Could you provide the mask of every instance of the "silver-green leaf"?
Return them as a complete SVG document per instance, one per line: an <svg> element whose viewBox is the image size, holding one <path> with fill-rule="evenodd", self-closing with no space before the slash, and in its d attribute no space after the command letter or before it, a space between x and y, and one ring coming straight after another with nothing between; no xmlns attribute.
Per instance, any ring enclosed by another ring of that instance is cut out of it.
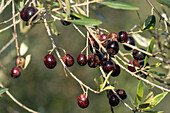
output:
<svg viewBox="0 0 170 113"><path fill-rule="evenodd" d="M139 8L130 4L120 1L102 1L104 2L99 2L102 4L115 9L129 10L139 10Z"/></svg>
<svg viewBox="0 0 170 113"><path fill-rule="evenodd" d="M144 84L142 80L140 80L138 84L137 95L137 104L139 105L141 102L143 96L144 90Z"/></svg>
<svg viewBox="0 0 170 113"><path fill-rule="evenodd" d="M1 95L7 91L9 89L7 88L0 88L0 95Z"/></svg>

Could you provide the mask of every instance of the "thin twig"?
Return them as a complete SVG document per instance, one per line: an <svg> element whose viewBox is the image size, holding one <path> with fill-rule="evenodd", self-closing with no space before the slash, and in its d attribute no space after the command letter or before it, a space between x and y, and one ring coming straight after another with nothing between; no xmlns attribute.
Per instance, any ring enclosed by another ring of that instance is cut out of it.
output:
<svg viewBox="0 0 170 113"><path fill-rule="evenodd" d="M13 96L12 95L9 91L6 91L6 94L17 104L21 107L29 112L34 113L40 113L29 108L21 103ZM0 87L3 88L5 87L1 84L3 83L0 83Z"/></svg>
<svg viewBox="0 0 170 113"><path fill-rule="evenodd" d="M0 33L14 26L14 23L12 23L12 24L0 30ZM20 21L20 19L16 21L15 24L18 24Z"/></svg>
<svg viewBox="0 0 170 113"><path fill-rule="evenodd" d="M15 9L14 2L16 1L12 0L12 8L13 22L14 26L12 27L14 27L13 30L14 28L13 36L15 39L15 44L17 52L17 56L20 56L18 43L17 36L16 26L15 13Z"/></svg>
<svg viewBox="0 0 170 113"><path fill-rule="evenodd" d="M0 11L0 15L6 7L10 4L12 0L11 0L7 1L8 2L4 5L5 6L1 8Z"/></svg>
<svg viewBox="0 0 170 113"><path fill-rule="evenodd" d="M0 49L0 55L8 46L9 48L10 43L11 45L12 43L15 39L15 37L13 37L7 44L2 47L2 49Z"/></svg>
<svg viewBox="0 0 170 113"><path fill-rule="evenodd" d="M0 26L2 24L6 24L7 23L13 19L13 17L5 21L1 22L0 21ZM18 16L20 13L18 13L20 12L16 13L14 17Z"/></svg>
<svg viewBox="0 0 170 113"><path fill-rule="evenodd" d="M151 7L153 8L156 13L160 18L162 20L165 22L166 22L167 26L170 26L170 23L169 22L165 20L165 18L161 16L161 15L158 11L153 5L150 1L151 0L146 0Z"/></svg>
<svg viewBox="0 0 170 113"><path fill-rule="evenodd" d="M105 0L92 0L94 1L90 1L78 4L72 5L71 6L72 8L82 6L84 6L88 4L97 3ZM61 6L60 8L56 8L52 9L52 13L53 12L57 11L61 9ZM64 10L66 7L63 7Z"/></svg>
<svg viewBox="0 0 170 113"><path fill-rule="evenodd" d="M49 27L49 24L48 26L47 21L45 17L43 16L43 18L46 30L47 30L48 35L50 38L53 48L55 48L55 51L59 59L63 66L67 71L78 83L82 85L86 88L95 93L101 93L98 91L96 91L85 84L74 75L67 67L63 61L57 49L56 50L56 46L51 34ZM41 14L43 15L43 13Z"/></svg>

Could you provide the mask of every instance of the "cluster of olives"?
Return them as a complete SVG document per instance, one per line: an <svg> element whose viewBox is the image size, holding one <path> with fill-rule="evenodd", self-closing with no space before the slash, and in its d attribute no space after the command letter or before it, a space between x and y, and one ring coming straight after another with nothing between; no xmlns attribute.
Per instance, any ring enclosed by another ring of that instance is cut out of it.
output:
<svg viewBox="0 0 170 113"><path fill-rule="evenodd" d="M119 75L120 73L120 69L119 65L115 64L111 59L112 56L117 54L119 51L119 43L127 43L133 45L135 45L135 41L133 37L129 36L128 36L127 32L123 31L121 31L117 34L113 32L106 34L104 33L100 35L94 34L100 41L103 47L105 47L105 48L107 52L103 52L100 49L99 45L93 37L90 37L90 41L89 41L91 53L92 52L95 54L88 57L94 56L92 58L96 60L92 60L93 62L91 63L90 64L90 59L88 59L88 63L90 67L95 67L97 63L93 63L95 62L93 61L98 61L99 63L97 64L101 65L104 71L104 72L108 73L113 70L112 74L110 75L114 77ZM127 50L131 50L133 49L129 47L124 45L124 48ZM97 59L98 56L98 60L95 59Z"/></svg>
<svg viewBox="0 0 170 113"><path fill-rule="evenodd" d="M120 69L119 65L115 64L111 59L112 56L117 54L119 51L119 43L127 43L131 45L135 46L135 41L133 37L129 36L128 36L127 32L123 31L121 31L117 34L113 32L112 32L108 34L104 34L104 33L100 35L94 34L99 40L103 46L104 47L105 47L107 52L102 52L102 51L95 39L91 36L90 37L89 41L90 49L93 54L88 56L84 54L79 54L77 57L77 63L81 66L85 66L87 63L89 67L94 68L98 66L98 65L102 67L105 73L110 73L108 72L113 71L111 75L111 76L115 77L119 75L120 73ZM145 54L137 50L133 50L133 59L130 60L129 64L134 65L132 66L128 66L129 71L135 72L136 70L134 66L138 67L144 65L143 61L139 63L138 60L142 60L145 58ZM16 63L17 67L12 68L11 73L12 78L16 78L20 76L21 72L20 68L24 67L25 61L23 57L19 57L17 58ZM35 15L37 11L34 7L24 7L21 12L20 14L21 18L25 21L27 21ZM55 56L52 54L47 54L44 58L44 63L47 68L52 69L57 65L57 61ZM120 100L119 99L112 91L113 90L108 90L107 95L107 96L109 100L109 104L112 106L116 106L118 105ZM81 94L78 98L78 105L82 108L86 108L89 104L89 100L87 95L83 94ZM62 56L62 60L65 64L67 67L71 67L74 63L74 59L72 55L70 54L64 54L66 55ZM123 89L120 89L116 90L117 95L122 99L126 99L127 96L125 91ZM62 20L60 22L64 25L68 25L72 23ZM129 50L133 49L129 47L124 45L124 48L129 51ZM31 20L35 20L37 16L36 16Z"/></svg>
<svg viewBox="0 0 170 113"><path fill-rule="evenodd" d="M21 73L21 69L19 68L23 68L25 64L25 59L22 57L18 57L16 60L15 65L16 63L16 67L13 67L10 72L12 78L16 78L20 77Z"/></svg>
<svg viewBox="0 0 170 113"><path fill-rule="evenodd" d="M112 106L117 106L118 105L120 101L118 97L114 94L112 90L107 90L107 96L109 100L109 104ZM119 97L123 100L127 98L127 94L126 94L125 90L121 89L117 89L116 92Z"/></svg>
<svg viewBox="0 0 170 113"><path fill-rule="evenodd" d="M21 69L19 68L23 68L25 64L25 59L22 57L18 57L16 60L16 67L14 67L12 68L10 73L12 78L18 78L21 74ZM22 20L26 21L30 21L28 20L35 15L37 11L34 7L24 7L20 13L20 18L21 16ZM36 16L31 20L35 20L37 16Z"/></svg>

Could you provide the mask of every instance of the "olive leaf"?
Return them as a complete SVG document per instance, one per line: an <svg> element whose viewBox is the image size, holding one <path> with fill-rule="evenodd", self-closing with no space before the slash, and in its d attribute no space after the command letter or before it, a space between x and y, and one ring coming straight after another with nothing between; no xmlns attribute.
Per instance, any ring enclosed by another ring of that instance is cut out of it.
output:
<svg viewBox="0 0 170 113"><path fill-rule="evenodd" d="M1 95L7 91L9 89L7 88L0 88L0 95Z"/></svg>
<svg viewBox="0 0 170 113"><path fill-rule="evenodd" d="M142 80L140 80L138 84L137 94L136 98L137 96L137 104L140 104L143 96L144 90L144 84Z"/></svg>
<svg viewBox="0 0 170 113"><path fill-rule="evenodd" d="M148 30L150 30L154 28L156 21L156 19L154 15L152 15L148 16L148 17L143 24L142 29L143 31Z"/></svg>
<svg viewBox="0 0 170 113"><path fill-rule="evenodd" d="M152 39L150 41L149 47L147 48L147 52L152 53L153 52L154 44L154 37L152 37ZM147 54L145 57L144 64L144 68L146 66L148 59L149 61L149 56Z"/></svg>
<svg viewBox="0 0 170 113"><path fill-rule="evenodd" d="M99 3L115 9L129 10L139 10L139 8L127 3L120 1L104 1Z"/></svg>

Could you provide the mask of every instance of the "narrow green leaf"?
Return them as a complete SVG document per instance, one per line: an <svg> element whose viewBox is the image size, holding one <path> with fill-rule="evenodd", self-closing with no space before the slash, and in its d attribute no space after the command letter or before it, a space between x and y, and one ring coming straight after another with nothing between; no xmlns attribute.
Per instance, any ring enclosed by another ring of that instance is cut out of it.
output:
<svg viewBox="0 0 170 113"><path fill-rule="evenodd" d="M99 86L99 84L96 78L95 76L94 81L96 84L98 88Z"/></svg>
<svg viewBox="0 0 170 113"><path fill-rule="evenodd" d="M148 46L147 52L152 53L153 52L154 44L154 37L152 37L152 39L150 41L149 48Z"/></svg>
<svg viewBox="0 0 170 113"><path fill-rule="evenodd" d="M39 8L43 8L43 4L39 3L38 6Z"/></svg>
<svg viewBox="0 0 170 113"><path fill-rule="evenodd" d="M152 100L154 96L153 92L150 92L146 97L144 100L145 104L146 103Z"/></svg>
<svg viewBox="0 0 170 113"><path fill-rule="evenodd" d="M66 20L70 18L70 0L65 0L66 8L66 12L67 16Z"/></svg>
<svg viewBox="0 0 170 113"><path fill-rule="evenodd" d="M51 25L51 30L54 35L58 36L59 35L59 31L57 30L54 22L52 22Z"/></svg>
<svg viewBox="0 0 170 113"><path fill-rule="evenodd" d="M50 2L50 9L52 9L54 7L59 7L59 3L57 2Z"/></svg>
<svg viewBox="0 0 170 113"><path fill-rule="evenodd" d="M149 47L147 48L147 52L152 53L153 52L154 44L154 37L152 37L152 39L150 41ZM149 58L148 54L147 56L146 54L144 62L144 67L145 67Z"/></svg>
<svg viewBox="0 0 170 113"><path fill-rule="evenodd" d="M104 2L99 2L102 4L112 8L117 9L130 10L139 10L139 8L127 3L120 1L102 1Z"/></svg>
<svg viewBox="0 0 170 113"><path fill-rule="evenodd" d="M70 3L71 6L76 5L76 3Z"/></svg>
<svg viewBox="0 0 170 113"><path fill-rule="evenodd" d="M99 82L103 84L103 80L104 82L103 78L102 74L99 78Z"/></svg>
<svg viewBox="0 0 170 113"><path fill-rule="evenodd" d="M95 19L90 18L84 15L75 13L76 12L71 12L73 13L71 14L77 18L79 19L75 19L75 18L72 20L70 20L68 21L78 25L82 25L93 26L97 26L103 23L102 22L102 21Z"/></svg>
<svg viewBox="0 0 170 113"><path fill-rule="evenodd" d="M0 88L0 95L4 93L9 89L7 88Z"/></svg>
<svg viewBox="0 0 170 113"><path fill-rule="evenodd" d="M156 95L150 102L148 107L144 108L145 110L148 109L155 107L158 103L159 104L168 93L169 92L163 92L163 93Z"/></svg>
<svg viewBox="0 0 170 113"><path fill-rule="evenodd" d="M154 28L156 21L156 19L154 15L152 15L148 16L148 17L143 24L142 28L143 32L145 30L150 30Z"/></svg>
<svg viewBox="0 0 170 113"><path fill-rule="evenodd" d="M143 35L137 34L132 34L132 36L135 40L135 42L137 42L140 46L144 47L148 47L149 46L149 42L150 40L145 37L141 36Z"/></svg>
<svg viewBox="0 0 170 113"><path fill-rule="evenodd" d="M165 74L157 72L158 71L150 71L148 72L156 75L159 76L167 76Z"/></svg>
<svg viewBox="0 0 170 113"><path fill-rule="evenodd" d="M144 109L149 107L150 104L148 103L143 103L145 104L140 104L139 107L140 109Z"/></svg>
<svg viewBox="0 0 170 113"><path fill-rule="evenodd" d="M103 84L100 84L100 89L102 89Z"/></svg>
<svg viewBox="0 0 170 113"><path fill-rule="evenodd" d="M24 0L21 1L19 7L20 5L19 9L20 11L25 7Z"/></svg>
<svg viewBox="0 0 170 113"><path fill-rule="evenodd" d="M105 90L109 90L110 89L111 90L116 88L112 86L107 86L102 90L104 91Z"/></svg>
<svg viewBox="0 0 170 113"><path fill-rule="evenodd" d="M24 40L21 44L20 46L20 50L19 51L21 56L25 55L27 52L29 48L29 47L26 41L28 40Z"/></svg>
<svg viewBox="0 0 170 113"><path fill-rule="evenodd" d="M98 20L94 19L89 19L91 18L87 19L81 19L71 20L69 21L75 24L80 25L94 26L98 26L98 25L102 24L102 22Z"/></svg>
<svg viewBox="0 0 170 113"><path fill-rule="evenodd" d="M156 63L155 67L159 67L162 63L163 62L160 62Z"/></svg>
<svg viewBox="0 0 170 113"><path fill-rule="evenodd" d="M83 19L88 19L90 18L84 15L73 12L72 11L72 15L73 15L78 18Z"/></svg>
<svg viewBox="0 0 170 113"><path fill-rule="evenodd" d="M101 86L100 91L103 91L104 86L105 87L108 80L110 76L113 71L113 70L108 73L106 78L103 84L102 83L102 88Z"/></svg>
<svg viewBox="0 0 170 113"><path fill-rule="evenodd" d="M139 105L141 102L143 96L144 90L144 84L142 80L140 80L138 84L137 95L137 104Z"/></svg>
<svg viewBox="0 0 170 113"><path fill-rule="evenodd" d="M30 63L31 59L31 54L28 54L25 59L25 64L23 70L25 70Z"/></svg>
<svg viewBox="0 0 170 113"><path fill-rule="evenodd" d="M157 0L158 2L167 6L170 8L170 0Z"/></svg>

